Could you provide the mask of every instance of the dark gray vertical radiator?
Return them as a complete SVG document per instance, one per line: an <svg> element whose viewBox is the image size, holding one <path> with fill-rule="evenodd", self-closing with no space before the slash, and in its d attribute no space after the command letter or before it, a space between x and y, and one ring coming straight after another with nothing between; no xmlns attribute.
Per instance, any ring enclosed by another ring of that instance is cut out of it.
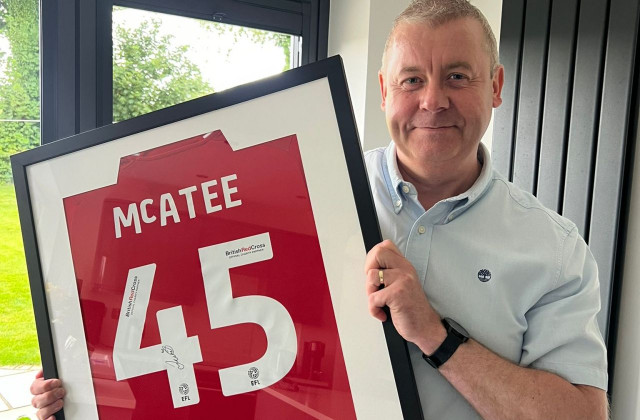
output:
<svg viewBox="0 0 640 420"><path fill-rule="evenodd" d="M627 150L634 143L637 81L635 75L639 9L638 0L503 0L500 46L500 59L506 74L502 106L496 110L492 154L496 168L521 188L534 194L547 206L575 222L598 262L603 306L598 322L610 348L615 337L611 336L612 297L615 285L620 282L619 255L624 222L624 190L629 181L625 165Z"/></svg>

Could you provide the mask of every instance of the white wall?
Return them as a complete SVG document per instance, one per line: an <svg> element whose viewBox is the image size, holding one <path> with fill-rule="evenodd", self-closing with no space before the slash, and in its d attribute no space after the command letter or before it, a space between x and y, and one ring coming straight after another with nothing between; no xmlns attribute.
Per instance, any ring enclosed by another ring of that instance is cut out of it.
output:
<svg viewBox="0 0 640 420"><path fill-rule="evenodd" d="M408 4L409 0L398 0L394 1L382 0L371 0L372 8L370 19L370 31L367 66L369 70L367 77L366 96L366 107L364 115L364 150L387 145L390 141L383 111L381 109L381 96L379 84L378 73L381 66L381 59L387 37L391 28L393 20Z"/></svg>
<svg viewBox="0 0 640 420"><path fill-rule="evenodd" d="M384 116L380 108L380 97L377 74L380 67L382 51L394 17L407 6L410 0L350 0L348 1L331 1L330 8L329 41L328 50L329 56L340 54L343 59L360 138L364 150L386 145L389 141Z"/></svg>
<svg viewBox="0 0 640 420"><path fill-rule="evenodd" d="M491 26L499 47L501 21L502 3L503 0L472 0L470 2L480 9L487 19ZM491 152L493 131L493 117L482 140L487 146L487 147ZM505 78L510 77L509 72L508 74L509 69L505 69Z"/></svg>
<svg viewBox="0 0 640 420"><path fill-rule="evenodd" d="M331 2L329 37L329 55L341 54L344 60L358 127L364 150L386 145L389 141L383 114L380 108L380 96L377 77L383 47L394 17L408 4L410 0L337 0ZM613 418L617 420L640 420L640 346L640 295L640 232L640 137L636 144L636 159L631 196L631 204L620 314L620 321L612 401ZM499 39L502 0L472 0L484 13ZM483 140L491 148L492 122ZM509 78L509 68L505 75Z"/></svg>
<svg viewBox="0 0 640 420"><path fill-rule="evenodd" d="M355 117L361 141L363 137L364 115L366 94L368 43L369 45L369 22L370 0L335 0L330 2L330 13L328 41L328 55L331 56L340 54L343 59Z"/></svg>

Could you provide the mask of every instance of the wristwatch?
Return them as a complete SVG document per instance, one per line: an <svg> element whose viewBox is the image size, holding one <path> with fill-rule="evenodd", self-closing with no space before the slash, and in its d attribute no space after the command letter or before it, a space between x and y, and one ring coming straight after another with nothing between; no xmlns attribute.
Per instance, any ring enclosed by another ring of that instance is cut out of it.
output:
<svg viewBox="0 0 640 420"><path fill-rule="evenodd" d="M434 353L429 356L423 353L422 358L433 367L437 369L447 361L454 353L460 345L468 340L469 336L467 331L455 321L450 318L445 318L441 320L447 332L447 336L440 346L436 349Z"/></svg>

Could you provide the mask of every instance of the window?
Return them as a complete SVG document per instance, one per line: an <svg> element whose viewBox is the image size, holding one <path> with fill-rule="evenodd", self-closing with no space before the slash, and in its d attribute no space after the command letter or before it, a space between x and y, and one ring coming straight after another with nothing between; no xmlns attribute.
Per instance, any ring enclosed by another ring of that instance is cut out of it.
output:
<svg viewBox="0 0 640 420"><path fill-rule="evenodd" d="M163 25L159 25L157 35L161 40L164 35L172 37L176 48L182 46L180 39L187 28L209 27L211 32L223 34L227 32L247 35L255 40L278 39L289 44L289 67L326 58L327 51L329 0L232 0L201 1L167 0L61 0L57 2L42 2L42 110L42 141L45 143L132 116L151 111L172 101L181 101L204 94L207 89L198 85L186 96L175 95L161 104L146 108L147 104L134 96L142 94L131 88L123 100L122 89L117 91L121 75L113 66L125 58L116 56L121 52L117 29L121 13L126 9L138 9L137 13L146 14L148 20L167 21L175 16L192 19L189 24L170 25L175 32L166 32ZM203 82L209 83L212 90L223 89L231 85L210 83L206 70L198 67ZM130 110L121 115L119 105L123 101L131 104ZM258 71L266 68L263 61L255 59L253 65ZM221 36L220 44L211 49L211 39L206 41L211 50L224 49ZM148 23L146 31L155 31L154 23ZM239 48L231 48L229 54L235 57ZM194 65L196 60L185 51L185 55ZM198 47L189 41L188 50ZM249 81L248 77L234 83ZM234 71L234 76L244 72Z"/></svg>
<svg viewBox="0 0 640 420"><path fill-rule="evenodd" d="M25 260L11 171L9 156L40 144L39 26L38 0L21 0L9 2L0 2L0 231L0 286L0 325L12 327L0 329L0 366L39 365L40 359Z"/></svg>

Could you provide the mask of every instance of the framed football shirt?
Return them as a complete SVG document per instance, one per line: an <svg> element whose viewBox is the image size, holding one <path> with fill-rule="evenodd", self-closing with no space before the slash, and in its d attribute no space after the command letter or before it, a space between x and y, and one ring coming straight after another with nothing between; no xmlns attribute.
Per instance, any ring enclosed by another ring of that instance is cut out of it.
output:
<svg viewBox="0 0 640 420"><path fill-rule="evenodd" d="M420 407L404 342L389 323L383 326L368 314L362 266L367 252L380 238L340 59L332 58L270 78L68 138L13 157L14 174L45 376L60 376L67 390L63 416L70 419L196 419L212 417L242 419L351 419L420 417Z"/></svg>

